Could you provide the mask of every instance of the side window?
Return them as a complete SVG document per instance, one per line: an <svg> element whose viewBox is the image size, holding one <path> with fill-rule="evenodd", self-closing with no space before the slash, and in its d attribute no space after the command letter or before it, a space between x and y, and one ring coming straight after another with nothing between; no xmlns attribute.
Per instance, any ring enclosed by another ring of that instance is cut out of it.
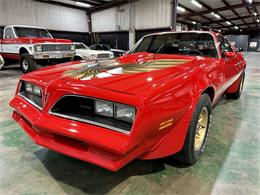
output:
<svg viewBox="0 0 260 195"><path fill-rule="evenodd" d="M218 37L218 41L220 45L220 47L222 58L226 58L225 57L224 53L227 52L232 52L233 51L232 48L227 40L221 37Z"/></svg>
<svg viewBox="0 0 260 195"><path fill-rule="evenodd" d="M5 37L3 38L14 38L14 36L12 28L6 28L5 31Z"/></svg>

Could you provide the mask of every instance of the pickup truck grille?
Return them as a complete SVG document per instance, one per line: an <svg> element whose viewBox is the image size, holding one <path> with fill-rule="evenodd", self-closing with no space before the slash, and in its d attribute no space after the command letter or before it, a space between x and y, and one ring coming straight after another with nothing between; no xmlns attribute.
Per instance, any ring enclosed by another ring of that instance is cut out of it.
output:
<svg viewBox="0 0 260 195"><path fill-rule="evenodd" d="M110 58L110 54L104 54L106 53L102 54L97 54L97 58Z"/></svg>
<svg viewBox="0 0 260 195"><path fill-rule="evenodd" d="M42 45L42 50L43 52L52 51L71 51L71 44L45 44L47 45Z"/></svg>

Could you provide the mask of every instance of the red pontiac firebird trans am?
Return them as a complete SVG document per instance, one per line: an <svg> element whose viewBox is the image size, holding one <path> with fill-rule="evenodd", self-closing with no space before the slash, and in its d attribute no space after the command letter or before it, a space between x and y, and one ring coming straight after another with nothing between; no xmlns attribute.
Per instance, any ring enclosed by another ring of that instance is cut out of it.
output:
<svg viewBox="0 0 260 195"><path fill-rule="evenodd" d="M236 99L240 97L243 87L246 63L241 53L237 53L229 42L220 34L212 32L194 31L186 32L172 32L152 34L144 37L125 55L114 60L100 62L88 61L71 62L41 69L24 75L20 79L15 97L11 100L10 105L14 108L13 117L31 138L35 142L40 145L75 158L92 163L110 170L116 171L134 159L153 159L169 156L173 156L182 162L188 164L194 164L204 151L207 140L212 107L223 94Z"/></svg>

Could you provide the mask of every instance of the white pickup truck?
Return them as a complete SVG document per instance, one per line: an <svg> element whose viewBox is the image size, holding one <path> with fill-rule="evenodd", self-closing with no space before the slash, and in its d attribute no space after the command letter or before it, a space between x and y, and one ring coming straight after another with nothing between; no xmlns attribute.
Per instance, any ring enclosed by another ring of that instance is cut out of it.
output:
<svg viewBox="0 0 260 195"><path fill-rule="evenodd" d="M0 53L5 60L15 60L20 61L21 70L25 73L35 70L38 64L44 65L47 64L52 64L69 61L74 58L75 54L75 46L71 40L61 39L54 39L47 29L40 27L20 25L12 25L10 26L6 26L0 36Z"/></svg>

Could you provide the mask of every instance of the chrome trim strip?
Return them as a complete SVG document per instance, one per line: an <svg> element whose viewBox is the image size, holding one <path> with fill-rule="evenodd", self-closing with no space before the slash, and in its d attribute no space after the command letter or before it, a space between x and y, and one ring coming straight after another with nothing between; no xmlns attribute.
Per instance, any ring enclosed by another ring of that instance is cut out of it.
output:
<svg viewBox="0 0 260 195"><path fill-rule="evenodd" d="M75 97L79 97L89 99L96 100L107 101L109 100L105 100L91 97L78 95L74 95L70 94L72 95L65 95L59 98L51 108L50 108L48 112L49 114L64 118L73 120L77 121L94 125L102 127L119 132L123 133L127 135L131 135L130 134L132 130L132 128L131 127L130 131L123 130L119 128L118 128L108 125L96 122L85 119L83 119L76 117L65 115L57 113L53 113L51 110L55 105L58 101L65 97L70 96ZM111 102L114 104L119 104L127 106L136 108L135 106L119 103L118 102L108 101ZM134 124L134 119L132 126L133 128Z"/></svg>
<svg viewBox="0 0 260 195"><path fill-rule="evenodd" d="M21 95L19 91L18 95L27 101L31 104L38 109L42 111L42 107L41 107L28 98L24 96L22 94Z"/></svg>
<svg viewBox="0 0 260 195"><path fill-rule="evenodd" d="M70 116L57 113L52 113L54 112L49 111L49 114L60 117L68 119L77 121L93 125L102 127L112 130L123 133L129 135L130 133L130 131L123 130L109 125L107 125L100 123L92 121L86 119L82 119L77 117Z"/></svg>

